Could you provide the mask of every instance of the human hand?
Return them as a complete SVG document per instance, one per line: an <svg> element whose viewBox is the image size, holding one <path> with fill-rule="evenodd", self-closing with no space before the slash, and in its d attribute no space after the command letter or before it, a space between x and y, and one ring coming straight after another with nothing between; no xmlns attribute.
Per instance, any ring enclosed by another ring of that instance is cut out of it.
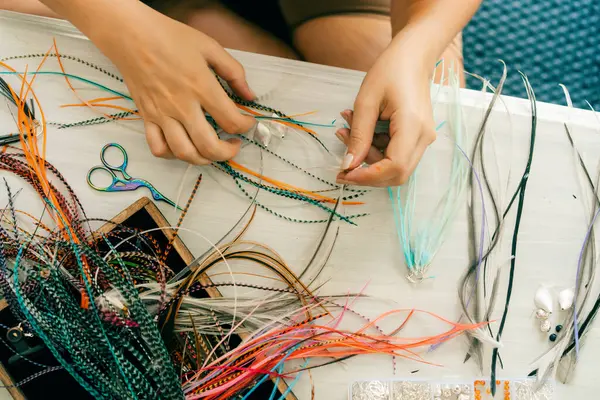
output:
<svg viewBox="0 0 600 400"><path fill-rule="evenodd" d="M151 152L156 156L166 158L176 158L198 165L233 158L240 149L239 139L220 140L215 131L205 118L204 111L208 112L225 132L232 134L245 133L255 125L255 119L249 116L242 115L219 84L211 69L228 82L231 87L240 97L251 100L254 96L246 81L243 66L214 40L194 29L160 14L139 2L127 3L130 15L127 19L120 13L118 43L111 32L96 33L96 43L119 69L144 121L146 137Z"/></svg>
<svg viewBox="0 0 600 400"><path fill-rule="evenodd" d="M390 141L390 138L388 128L384 131L382 129L378 132L376 127L367 155L364 160L364 163L369 164L373 164L380 161L384 158L384 154ZM336 131L336 137L347 146L350 142L350 128L341 128ZM340 114L351 128L354 115L353 111L348 109L341 112Z"/></svg>
<svg viewBox="0 0 600 400"><path fill-rule="evenodd" d="M366 75L355 102L353 112L343 114L351 129L339 129L336 134L348 147L340 172L337 178L337 183L381 187L397 186L405 183L417 165L428 145L432 143L436 138L430 95L430 80L433 67L421 62L412 50L402 42L394 42L384 51ZM373 142L375 126L378 119L389 120L389 140L383 153L376 148L382 145ZM361 168L363 161L370 165Z"/></svg>

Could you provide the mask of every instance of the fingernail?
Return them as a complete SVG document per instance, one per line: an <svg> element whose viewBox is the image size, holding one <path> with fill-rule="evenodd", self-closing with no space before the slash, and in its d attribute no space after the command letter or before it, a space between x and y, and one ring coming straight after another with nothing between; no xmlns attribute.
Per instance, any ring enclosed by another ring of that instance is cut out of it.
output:
<svg viewBox="0 0 600 400"><path fill-rule="evenodd" d="M343 143L345 143L345 139L343 135L338 132L340 131L336 131L335 134L338 139Z"/></svg>
<svg viewBox="0 0 600 400"><path fill-rule="evenodd" d="M350 181L349 181L341 179L337 179L336 182L336 183L341 184L354 184Z"/></svg>
<svg viewBox="0 0 600 400"><path fill-rule="evenodd" d="M350 165L351 165L354 157L352 154L348 153L345 154L341 167L342 170L346 170L349 169Z"/></svg>

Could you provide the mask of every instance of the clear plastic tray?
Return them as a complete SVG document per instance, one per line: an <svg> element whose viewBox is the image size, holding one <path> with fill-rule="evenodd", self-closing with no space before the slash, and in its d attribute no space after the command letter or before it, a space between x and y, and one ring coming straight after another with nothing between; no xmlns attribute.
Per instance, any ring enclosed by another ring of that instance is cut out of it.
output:
<svg viewBox="0 0 600 400"><path fill-rule="evenodd" d="M493 400L554 400L554 382L550 381L538 388L535 379L531 378L524 379L500 379L496 381L496 396L492 398L489 379L477 379L469 381L461 380L442 380L438 381L416 380L377 380L352 382L349 389L349 400Z"/></svg>

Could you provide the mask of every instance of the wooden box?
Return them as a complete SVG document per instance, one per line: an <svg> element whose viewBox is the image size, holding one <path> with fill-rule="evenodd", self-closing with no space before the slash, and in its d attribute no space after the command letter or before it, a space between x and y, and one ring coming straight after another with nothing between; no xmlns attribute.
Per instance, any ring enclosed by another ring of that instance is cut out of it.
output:
<svg viewBox="0 0 600 400"><path fill-rule="evenodd" d="M10 332L10 328L17 326L19 321L14 320L5 300L0 300L0 340L4 342L0 347L0 379L15 400L39 400L52 398L91 399L92 397L64 370L50 372L17 387L13 385L45 370L50 366L57 366L58 363L46 348L41 340L34 338L27 338L27 343L30 350L26 352L29 359L41 365L36 365L22 359L10 342L14 330ZM98 230L97 233L105 234L111 231L117 224L142 230L147 230L159 227L163 229L153 231L151 235L159 242L161 246L165 246L174 237L174 232L161 212L149 198L144 197L127 208ZM175 270L180 270L192 262L195 258L177 236L173 242L173 249L167 259L167 264ZM269 380L256 389L250 398L256 400L268 398L273 388L274 383ZM216 288L206 289L206 295L212 297L219 297L220 293ZM282 394L288 387L281 379L277 389ZM286 396L286 400L297 400L295 396L291 393ZM204 282L209 283L209 277L203 276Z"/></svg>

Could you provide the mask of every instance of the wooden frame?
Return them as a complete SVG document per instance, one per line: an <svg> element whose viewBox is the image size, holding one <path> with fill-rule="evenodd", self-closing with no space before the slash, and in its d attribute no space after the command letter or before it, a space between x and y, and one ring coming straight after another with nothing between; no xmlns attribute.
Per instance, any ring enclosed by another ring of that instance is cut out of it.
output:
<svg viewBox="0 0 600 400"><path fill-rule="evenodd" d="M7 370L4 365L0 363L0 379L4 386L8 386L6 389L14 400L27 400L19 387L10 386L15 383ZM8 305L7 301L3 298L0 302L0 310L5 309Z"/></svg>

